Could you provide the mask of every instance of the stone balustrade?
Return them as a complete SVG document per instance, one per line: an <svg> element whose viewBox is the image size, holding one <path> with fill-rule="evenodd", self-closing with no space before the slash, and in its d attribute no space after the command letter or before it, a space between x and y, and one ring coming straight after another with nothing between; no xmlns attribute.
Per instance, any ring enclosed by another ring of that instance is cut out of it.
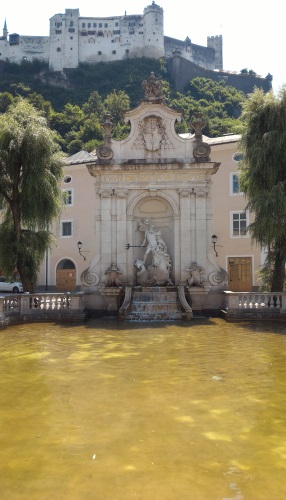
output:
<svg viewBox="0 0 286 500"><path fill-rule="evenodd" d="M82 292L74 294L66 293L53 293L13 294L4 296L0 296L0 327L11 323L48 320L69 321L77 321L85 319L85 313L84 294Z"/></svg>
<svg viewBox="0 0 286 500"><path fill-rule="evenodd" d="M223 307L226 319L265 319L269 318L278 319L286 317L286 292L236 292L224 291L225 300L224 307Z"/></svg>

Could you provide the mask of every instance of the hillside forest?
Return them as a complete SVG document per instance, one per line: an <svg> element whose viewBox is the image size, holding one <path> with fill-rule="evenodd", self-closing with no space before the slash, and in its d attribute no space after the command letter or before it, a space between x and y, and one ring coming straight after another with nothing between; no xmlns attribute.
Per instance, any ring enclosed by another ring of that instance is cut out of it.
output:
<svg viewBox="0 0 286 500"><path fill-rule="evenodd" d="M124 123L123 115L125 111L136 106L144 97L141 85L150 75L152 70L163 82L163 92L165 104L183 113L183 121L176 126L177 134L191 131L190 122L194 111L201 111L207 124L202 133L210 137L222 136L223 134L240 133L241 129L240 116L245 95L233 87L227 85L224 81L216 82L212 80L198 77L190 81L182 94L176 91L171 78L167 71L164 60L157 60L144 58L92 65L84 64L77 69L65 71L63 75L51 75L48 71L46 65L38 61L31 62L23 61L21 65L5 62L0 64L0 113L4 113L10 104L23 97L44 114L51 129L55 130L57 140L64 152L70 156L81 150L92 151L103 141L103 131L101 125L107 112L111 114L114 125L113 138L120 140L128 134L129 126Z"/></svg>

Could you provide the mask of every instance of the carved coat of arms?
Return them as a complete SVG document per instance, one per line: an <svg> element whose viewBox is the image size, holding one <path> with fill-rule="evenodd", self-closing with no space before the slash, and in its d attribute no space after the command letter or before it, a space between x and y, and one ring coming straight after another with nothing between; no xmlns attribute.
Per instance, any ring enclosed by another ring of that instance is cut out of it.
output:
<svg viewBox="0 0 286 500"><path fill-rule="evenodd" d="M161 118L153 116L155 117L151 117L145 118L141 124L142 133L144 144L145 149L149 151L158 151L161 147L161 145L165 131Z"/></svg>

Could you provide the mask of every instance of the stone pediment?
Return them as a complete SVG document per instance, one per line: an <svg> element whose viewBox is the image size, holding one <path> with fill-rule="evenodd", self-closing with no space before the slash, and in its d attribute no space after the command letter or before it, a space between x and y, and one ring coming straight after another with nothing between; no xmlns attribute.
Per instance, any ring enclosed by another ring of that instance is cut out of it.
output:
<svg viewBox="0 0 286 500"><path fill-rule="evenodd" d="M125 113L125 122L131 124L131 131L127 138L120 141L111 140L110 146L113 151L114 155L113 159L122 162L132 159L137 160L143 159L148 160L164 159L169 160L173 159L190 161L193 156L193 150L195 137L184 139L177 134L175 130L175 122L181 122L182 114L172 109L160 102L143 101L134 109Z"/></svg>
<svg viewBox="0 0 286 500"><path fill-rule="evenodd" d="M145 94L145 99L136 108L125 113L125 122L130 124L131 130L128 136L119 142L111 138L111 133L114 127L110 113L106 115L105 121L102 125L105 131L104 144L96 150L100 165L105 163L118 165L127 164L150 164L155 163L160 164L164 163L169 164L193 164L210 162L210 146L202 140L202 129L207 124L203 120L201 113L196 112L190 125L194 130L194 135L189 134L186 138L178 135L175 129L175 124L181 122L182 113L170 108L163 102L162 89L162 81L156 79L153 72L142 84Z"/></svg>

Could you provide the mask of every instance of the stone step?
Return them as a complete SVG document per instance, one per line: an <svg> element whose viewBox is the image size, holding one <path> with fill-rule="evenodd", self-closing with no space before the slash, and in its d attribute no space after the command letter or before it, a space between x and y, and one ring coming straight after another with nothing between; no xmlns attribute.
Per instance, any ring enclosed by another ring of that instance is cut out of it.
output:
<svg viewBox="0 0 286 500"><path fill-rule="evenodd" d="M176 302L177 300L177 293L175 292L164 292L159 294L157 293L149 293L133 292L132 297L133 302L156 302L165 303Z"/></svg>
<svg viewBox="0 0 286 500"><path fill-rule="evenodd" d="M181 320L182 318L182 313L178 311L169 314L169 313L165 311L165 312L153 314L149 313L145 313L141 312L141 313L130 312L125 319L131 321L166 321Z"/></svg>
<svg viewBox="0 0 286 500"><path fill-rule="evenodd" d="M131 311L134 312L147 312L149 311L151 313L169 311L167 312L172 312L180 310L180 306L176 303L171 303L167 304L163 303L146 303L143 302L139 303L133 303L131 306Z"/></svg>

